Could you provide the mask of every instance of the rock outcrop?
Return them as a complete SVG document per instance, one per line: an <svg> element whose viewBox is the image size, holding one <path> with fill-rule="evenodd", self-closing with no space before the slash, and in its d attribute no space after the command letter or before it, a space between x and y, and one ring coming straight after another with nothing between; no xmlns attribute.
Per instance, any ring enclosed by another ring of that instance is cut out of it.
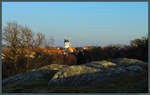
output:
<svg viewBox="0 0 150 95"><path fill-rule="evenodd" d="M145 72L147 69L144 68L143 64L146 65L148 64L144 62L139 60L133 59L122 58L118 58L118 59L109 60L109 61L104 60L102 61L93 61L85 64L79 65L74 65L70 66L57 64L53 64L45 66L42 67L36 70L32 70L28 72L24 73L21 73L8 78L3 80L2 82L4 85L7 84L19 82L34 80L45 80L49 81L48 84L50 86L76 86L74 87L89 85L99 84L106 81L113 80L120 76L131 75L133 75L140 72Z"/></svg>
<svg viewBox="0 0 150 95"><path fill-rule="evenodd" d="M136 65L145 64L143 61L135 59L121 58L116 58L118 59L109 60L112 62L116 63L118 65L123 66Z"/></svg>
<svg viewBox="0 0 150 95"><path fill-rule="evenodd" d="M130 75L140 72L144 72L145 70L139 65L145 63L139 60L123 58L118 58L120 59L115 59L111 61L113 62L105 61L94 61L86 64L80 65L75 65L62 69L56 73L53 77L49 82L48 85L51 86L79 86L90 85L94 84L99 83L110 80L113 80L119 76Z"/></svg>
<svg viewBox="0 0 150 95"><path fill-rule="evenodd" d="M28 72L24 73L17 74L13 76L3 80L2 83L5 84L19 82L25 81L36 80L50 80L56 72L65 67L68 67L66 65L52 64L50 65L44 66L36 70L34 69Z"/></svg>

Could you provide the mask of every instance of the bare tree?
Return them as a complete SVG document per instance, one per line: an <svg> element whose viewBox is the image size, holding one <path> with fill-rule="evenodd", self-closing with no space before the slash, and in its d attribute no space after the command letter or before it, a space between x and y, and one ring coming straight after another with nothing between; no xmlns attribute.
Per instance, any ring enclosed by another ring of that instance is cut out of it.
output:
<svg viewBox="0 0 150 95"><path fill-rule="evenodd" d="M41 32L37 33L37 37L35 41L34 39L34 44L35 42L34 46L36 47L40 47L44 41L45 40L45 36L41 33L39 33Z"/></svg>
<svg viewBox="0 0 150 95"><path fill-rule="evenodd" d="M19 36L20 34L20 29L21 27L16 23L8 23L6 27L4 28L4 32L2 34L2 39L4 42L5 43L9 46L13 47L14 48L19 48L20 44L19 46L20 40Z"/></svg>
<svg viewBox="0 0 150 95"><path fill-rule="evenodd" d="M21 32L22 30L21 37L21 42L23 47L29 48L33 48L34 40L34 34L30 29L26 27L22 27Z"/></svg>
<svg viewBox="0 0 150 95"><path fill-rule="evenodd" d="M50 37L49 39L45 39L45 45L43 45L47 48L54 46L55 42L55 41L54 37Z"/></svg>
<svg viewBox="0 0 150 95"><path fill-rule="evenodd" d="M42 44L45 38L45 36L41 33L37 33L36 38L34 36L34 32L33 34L32 30L25 26L26 27L22 26L21 26L14 22L8 22L6 27L4 27L3 33L2 35L2 39L7 46L8 47L15 48L13 49L22 48L27 48L40 47Z"/></svg>
<svg viewBox="0 0 150 95"><path fill-rule="evenodd" d="M52 46L55 44L55 42L54 44L55 40L54 37L50 37L49 41L49 45Z"/></svg>

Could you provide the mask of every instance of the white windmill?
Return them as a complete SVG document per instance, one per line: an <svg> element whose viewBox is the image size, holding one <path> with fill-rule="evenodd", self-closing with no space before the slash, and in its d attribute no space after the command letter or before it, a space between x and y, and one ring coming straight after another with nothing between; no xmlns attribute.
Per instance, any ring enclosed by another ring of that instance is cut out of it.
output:
<svg viewBox="0 0 150 95"><path fill-rule="evenodd" d="M64 48L66 49L70 47L71 46L69 38L65 37L64 40Z"/></svg>

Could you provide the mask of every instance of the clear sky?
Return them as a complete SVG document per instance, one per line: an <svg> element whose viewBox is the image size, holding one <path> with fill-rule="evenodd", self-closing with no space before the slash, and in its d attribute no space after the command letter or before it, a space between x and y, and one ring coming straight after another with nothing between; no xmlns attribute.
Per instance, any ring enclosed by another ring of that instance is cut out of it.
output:
<svg viewBox="0 0 150 95"><path fill-rule="evenodd" d="M139 38L148 34L148 3L146 2L91 2L3 2L2 5L2 25L4 26L7 22L11 22L13 21L17 22L22 25L26 25L27 26L33 30L33 32L41 32L46 35L47 39L49 37L54 37L55 41L55 45L59 46L63 46L64 44L63 42L65 37L67 37L71 39L71 44L74 46L97 45L103 46L111 44L129 44L130 41L136 38Z"/></svg>

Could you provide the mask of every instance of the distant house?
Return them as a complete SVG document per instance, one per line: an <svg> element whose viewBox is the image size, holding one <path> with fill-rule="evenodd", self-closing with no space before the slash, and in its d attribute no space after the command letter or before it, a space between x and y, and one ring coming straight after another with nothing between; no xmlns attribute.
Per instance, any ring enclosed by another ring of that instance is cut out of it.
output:
<svg viewBox="0 0 150 95"><path fill-rule="evenodd" d="M90 46L85 46L84 48L85 50L90 48L88 47Z"/></svg>
<svg viewBox="0 0 150 95"><path fill-rule="evenodd" d="M60 47L56 46L57 47L47 48L37 48L31 49L27 48L19 49L15 52L17 52L21 54L21 53L25 54L26 57L34 58L38 50L39 51L47 53L52 54L58 53L56 54L62 54L67 55L65 54L69 55L67 54L72 53L76 51L76 49L71 45L69 40L65 39L64 42L65 46L64 44L64 49ZM9 50L7 49L3 49L2 52L2 59L4 59L6 53L9 53Z"/></svg>

